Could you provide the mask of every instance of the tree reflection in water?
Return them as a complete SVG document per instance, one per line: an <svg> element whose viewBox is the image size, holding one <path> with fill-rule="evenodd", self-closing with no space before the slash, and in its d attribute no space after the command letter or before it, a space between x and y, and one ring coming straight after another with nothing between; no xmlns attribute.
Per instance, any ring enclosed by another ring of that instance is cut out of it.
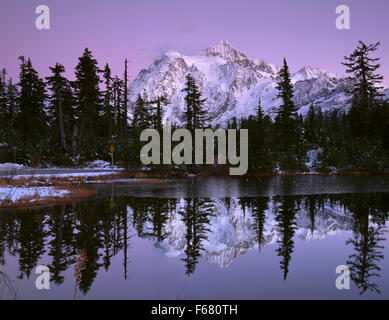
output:
<svg viewBox="0 0 389 320"><path fill-rule="evenodd" d="M75 298L78 290L85 295L90 289L96 277L101 270L110 271L112 257L122 255L123 279L128 279L128 267L132 237L131 230L140 238L147 238L156 243L169 242L173 226L167 227L175 219L179 219L184 226L181 260L188 276L193 275L201 258L207 251L206 244L214 222L218 215L231 215L231 202L237 203L245 218L250 217L249 229L258 248L263 249L269 241L269 227L277 236L277 254L280 258L280 267L284 280L287 280L293 258L295 233L298 228L306 228L312 236L317 228L318 217L325 219L326 212L332 208L342 209L345 216L352 221L353 236L345 244L353 247L353 252L346 260L350 268L352 281L362 294L368 291L380 292L379 285L374 282L380 275L380 263L383 259L382 246L389 208L389 194L368 194L310 195L255 197L217 199L199 198L175 199L119 197L115 199L115 206L109 205L113 199L92 199L79 203L36 209L2 211L0 215L0 268L6 264L5 256L15 256L18 260L18 279L29 279L42 256L50 257L51 281L58 286L64 283L64 275L67 270L72 270L75 283ZM7 285L4 274L0 269L0 284ZM215 207L221 202L226 210L222 212ZM310 221L305 225L301 225L302 221ZM305 215L307 219L298 219Z"/></svg>

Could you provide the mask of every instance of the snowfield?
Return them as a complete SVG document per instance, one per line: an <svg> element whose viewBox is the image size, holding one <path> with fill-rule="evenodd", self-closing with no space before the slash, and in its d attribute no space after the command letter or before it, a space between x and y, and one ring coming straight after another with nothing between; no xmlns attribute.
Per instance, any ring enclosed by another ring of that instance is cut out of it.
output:
<svg viewBox="0 0 389 320"><path fill-rule="evenodd" d="M16 179L23 178L27 178L34 177L41 178L39 177L52 178L56 178L77 177L83 177L87 178L90 177L94 177L108 175L112 175L112 171L99 171L97 172L81 172L61 173L55 173L43 174L39 173L25 174L17 175L13 176L13 179L18 180Z"/></svg>
<svg viewBox="0 0 389 320"><path fill-rule="evenodd" d="M129 99L132 109L139 94L146 100L154 100L159 96L164 96L170 103L164 107L164 121L169 120L176 125L182 125L185 120L185 105L183 88L184 88L186 75L190 73L194 77L206 100L205 105L211 119L210 124L214 126L219 125L223 127L234 117L241 119L255 114L259 98L265 113L274 118L281 101L278 97L277 82L277 73L280 68L261 59L251 59L231 46L228 42L222 40L219 44L207 48L195 56L187 56L175 51L169 51L150 65L148 69L143 69L129 86ZM348 110L351 104L351 96L349 92L353 84L353 80L349 77L333 74L321 69L308 66L304 66L290 75L294 86L294 101L299 113L305 115L312 103L324 111L336 109ZM389 97L389 92L387 88L385 94Z"/></svg>
<svg viewBox="0 0 389 320"><path fill-rule="evenodd" d="M13 163L0 163L0 172L10 172L25 169L26 167L22 165Z"/></svg>
<svg viewBox="0 0 389 320"><path fill-rule="evenodd" d="M72 193L68 190L59 190L53 187L29 187L25 188L11 187L0 187L0 205L4 203L8 204L10 203L12 204L24 199L30 199L29 202L34 203L37 199L42 200L49 198L58 198L63 197Z"/></svg>
<svg viewBox="0 0 389 320"><path fill-rule="evenodd" d="M56 178L79 177L85 177L86 179L89 177L104 176L119 172L124 169L116 166L112 168L109 162L104 161L100 160L97 160L92 162L88 163L86 167L76 168L48 167L50 168L34 168L26 166L20 164L10 163L0 163L0 178L11 178L15 180L22 178L30 178L34 177L39 178Z"/></svg>

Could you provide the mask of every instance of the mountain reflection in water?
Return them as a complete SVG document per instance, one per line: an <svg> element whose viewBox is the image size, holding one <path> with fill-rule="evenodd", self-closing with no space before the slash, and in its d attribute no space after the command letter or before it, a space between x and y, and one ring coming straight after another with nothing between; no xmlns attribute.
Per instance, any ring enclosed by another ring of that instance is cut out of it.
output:
<svg viewBox="0 0 389 320"><path fill-rule="evenodd" d="M0 211L0 287L3 297L7 299L6 277L13 268L7 264L8 259L15 260L16 279L9 278L16 287L19 280L35 278L35 269L44 255L51 273L51 283L61 287L65 282L65 273L70 271L75 298L80 294L87 295L99 273L110 270L112 263L121 264L123 282L128 279L130 263L143 263L130 255L138 239L146 239L171 259L180 259L182 266L182 272L192 278L201 259L227 269L232 262L250 250L262 251L272 245L278 257L280 275L287 284L297 239L306 241L323 239L338 234L347 233L347 242L339 244L351 248L351 254L344 260L350 268L351 279L361 295L367 292L382 293L380 280L385 238L384 234L389 212L389 193L362 193L364 194L295 195L264 197L192 198L147 198L125 197L92 199L84 202L37 209ZM19 288L19 292L23 297L23 288Z"/></svg>

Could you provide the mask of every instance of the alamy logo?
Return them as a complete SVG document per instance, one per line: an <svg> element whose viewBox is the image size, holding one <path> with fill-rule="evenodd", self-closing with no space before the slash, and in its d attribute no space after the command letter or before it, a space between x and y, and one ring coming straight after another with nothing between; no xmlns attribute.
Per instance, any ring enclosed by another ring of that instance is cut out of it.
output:
<svg viewBox="0 0 389 320"><path fill-rule="evenodd" d="M339 5L336 9L336 14L341 14L337 17L335 25L338 30L350 29L350 8L346 5Z"/></svg>
<svg viewBox="0 0 389 320"><path fill-rule="evenodd" d="M49 30L50 28L50 10L48 6L44 5L40 5L36 7L35 13L40 15L36 18L35 23L35 25L38 30Z"/></svg>
<svg viewBox="0 0 389 320"><path fill-rule="evenodd" d="M35 271L36 274L40 274L37 278L35 282L36 288L39 290L46 289L44 290L49 290L50 288L50 272L49 268L45 265L38 265Z"/></svg>
<svg viewBox="0 0 389 320"><path fill-rule="evenodd" d="M215 164L215 139L217 139L218 153L217 160L217 164L226 164L228 159L229 164L234 165L229 171L230 175L243 175L247 172L248 166L248 129L243 129L239 130L239 157L237 154L237 130L233 129L226 130L222 129L218 129L214 131L211 129L198 129L194 130L194 147L193 144L193 139L191 131L184 129L177 129L172 134L171 125L168 121L163 128L163 141L162 164L172 164L172 160L175 165L187 164L204 164L204 151L205 149L205 164ZM155 129L147 129L142 131L139 141L146 142L152 140L144 146L140 152L140 159L142 163L146 165L153 164L161 164L161 144L159 131ZM172 142L179 142L172 151ZM207 141L204 148L204 138Z"/></svg>
<svg viewBox="0 0 389 320"><path fill-rule="evenodd" d="M336 269L336 274L340 274L340 276L338 276L335 282L336 287L338 290L342 290L344 289L349 290L350 288L350 271L348 266L344 265L338 265Z"/></svg>

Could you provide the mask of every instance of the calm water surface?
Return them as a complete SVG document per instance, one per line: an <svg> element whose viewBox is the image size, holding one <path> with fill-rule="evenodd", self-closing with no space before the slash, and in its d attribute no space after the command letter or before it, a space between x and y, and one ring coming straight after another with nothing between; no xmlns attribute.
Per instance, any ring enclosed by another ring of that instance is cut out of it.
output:
<svg viewBox="0 0 389 320"><path fill-rule="evenodd" d="M168 181L167 185L118 185L92 186L100 191L97 197L78 203L34 209L0 211L0 299L15 298L10 284L19 299L290 299L337 299L360 298L389 299L389 246L387 233L389 205L389 176L362 177L329 177L307 176L303 177L278 177L254 180L211 178ZM334 272L338 265L348 265L351 277L350 290L338 290L334 283L339 275ZM51 273L50 290L37 290L35 284L38 276L35 272L38 265L47 265Z"/></svg>

